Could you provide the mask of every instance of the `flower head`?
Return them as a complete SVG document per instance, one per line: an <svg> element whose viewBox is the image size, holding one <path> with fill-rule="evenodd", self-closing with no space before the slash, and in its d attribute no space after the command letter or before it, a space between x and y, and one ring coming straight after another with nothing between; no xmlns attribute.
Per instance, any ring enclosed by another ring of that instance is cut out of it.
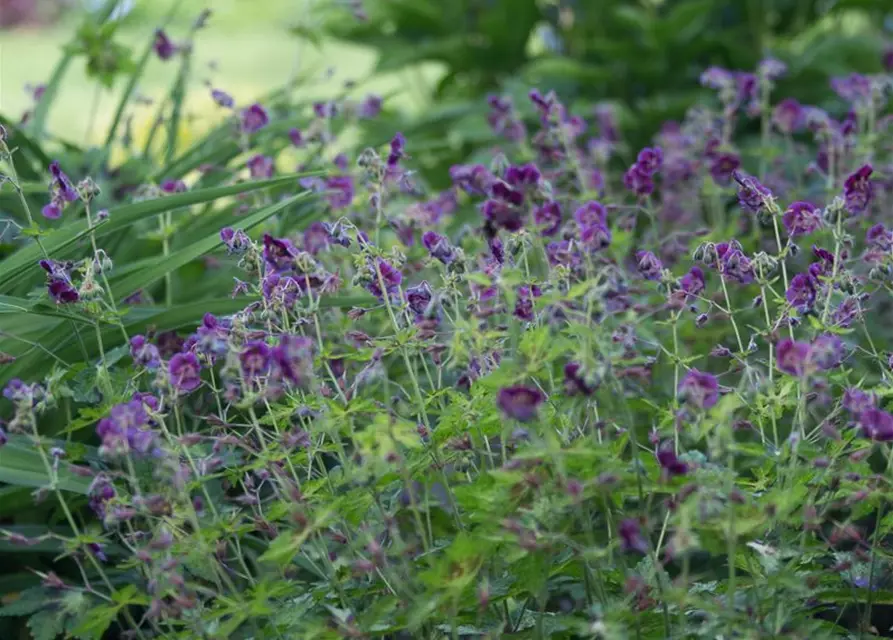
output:
<svg viewBox="0 0 893 640"><path fill-rule="evenodd" d="M694 369L690 369L680 382L678 392L680 398L689 404L699 409L709 409L717 403L719 395L717 378L712 374Z"/></svg>
<svg viewBox="0 0 893 640"><path fill-rule="evenodd" d="M802 201L798 201L791 204L785 212L782 219L785 228L791 237L807 235L821 228L822 224L822 219L819 210L811 203Z"/></svg>
<svg viewBox="0 0 893 640"><path fill-rule="evenodd" d="M243 132L247 134L255 133L269 124L269 117L264 107L259 104L255 103L241 111L241 127Z"/></svg>
<svg viewBox="0 0 893 640"><path fill-rule="evenodd" d="M188 393L198 388L201 383L201 366L197 357L194 353L188 352L175 354L168 363L168 378L171 385L176 391L183 393Z"/></svg>
<svg viewBox="0 0 893 640"><path fill-rule="evenodd" d="M153 46L156 54L161 60L166 61L170 59L178 50L178 48L169 38L163 30L157 29L155 32L155 38Z"/></svg>
<svg viewBox="0 0 893 640"><path fill-rule="evenodd" d="M516 385L501 389L497 396L497 404L507 417L523 422L528 422L535 418L538 412L538 408L545 399L544 394L536 387L525 385Z"/></svg>
<svg viewBox="0 0 893 640"><path fill-rule="evenodd" d="M844 185L844 194L846 209L852 214L864 213L873 198L873 185L870 178L873 172L873 168L869 163L861 167L847 178Z"/></svg>
<svg viewBox="0 0 893 640"><path fill-rule="evenodd" d="M807 366L809 361L810 345L807 343L795 341L789 338L785 338L778 342L776 349L776 365L779 370L792 376L801 377L807 373Z"/></svg>

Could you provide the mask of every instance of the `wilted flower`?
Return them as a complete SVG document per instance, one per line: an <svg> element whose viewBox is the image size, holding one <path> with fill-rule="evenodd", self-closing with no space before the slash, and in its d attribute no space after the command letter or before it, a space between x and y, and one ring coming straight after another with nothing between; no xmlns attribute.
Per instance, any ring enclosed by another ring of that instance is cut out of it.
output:
<svg viewBox="0 0 893 640"><path fill-rule="evenodd" d="M652 280L659 280L662 272L663 266L659 258L649 251L639 251L636 255L637 267L638 271L645 279Z"/></svg>
<svg viewBox="0 0 893 640"><path fill-rule="evenodd" d="M718 388L718 381L714 375L693 368L688 371L679 384L678 394L681 399L699 409L709 409L717 403L719 395Z"/></svg>
<svg viewBox="0 0 893 640"><path fill-rule="evenodd" d="M861 167L847 178L844 185L844 195L847 211L853 214L858 214L864 212L870 203L873 196L873 185L870 178L873 172L873 168L869 163Z"/></svg>
<svg viewBox="0 0 893 640"><path fill-rule="evenodd" d="M536 417L539 405L545 400L544 394L536 387L524 385L516 385L501 389L497 396L497 404L506 416L522 422L530 421Z"/></svg>

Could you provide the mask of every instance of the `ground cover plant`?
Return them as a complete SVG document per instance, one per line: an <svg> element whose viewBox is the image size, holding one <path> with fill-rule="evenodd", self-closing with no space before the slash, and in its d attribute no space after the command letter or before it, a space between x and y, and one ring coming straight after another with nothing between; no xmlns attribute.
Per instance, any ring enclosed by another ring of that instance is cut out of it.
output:
<svg viewBox="0 0 893 640"><path fill-rule="evenodd" d="M893 242L890 92L893 50L881 59L885 72L831 77L822 109L776 91L787 65L768 56L754 69L705 68L699 82L708 92L679 122L666 122L644 149L627 146L609 107L578 114L547 88L531 87L523 101L491 95L487 123L498 142L474 162L452 166L445 190L432 190L416 171L412 138L395 129L380 146L350 150L339 144L347 130L386 114L387 100L375 95L305 103L291 84L249 104L237 104L222 84L207 88L224 116L221 125L190 145L180 142L183 92L194 81L190 58L209 15L203 12L179 39L160 28L138 57L114 45L115 23L102 14L89 19L24 120L3 119L0 133L4 258L0 265L0 380L4 388L0 499L4 637L63 638L855 638L890 634L893 426L891 410ZM85 149L51 138L44 126L54 93L76 54L101 79L126 78L126 91L101 149ZM135 147L126 126L140 69L153 56L169 62L174 80L146 144Z"/></svg>

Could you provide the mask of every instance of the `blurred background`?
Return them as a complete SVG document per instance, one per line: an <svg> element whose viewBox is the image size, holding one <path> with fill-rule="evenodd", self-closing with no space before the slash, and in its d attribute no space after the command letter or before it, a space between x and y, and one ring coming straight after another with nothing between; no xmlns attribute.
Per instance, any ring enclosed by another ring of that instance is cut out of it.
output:
<svg viewBox="0 0 893 640"><path fill-rule="evenodd" d="M220 116L210 99L207 84L229 91L242 105L299 77L302 98L333 98L347 86L357 96L374 92L385 96L385 113L362 132L363 142L381 143L397 128L410 135L417 161L434 185L449 179L442 171L450 163L467 160L494 139L486 121L486 95L494 91L514 96L518 107L527 107L526 92L532 87L557 90L576 113L589 118L607 101L615 108L625 139L632 145L645 145L666 119L679 119L700 95L699 74L710 65L752 71L762 56L773 55L790 66L779 91L820 107L829 98L829 76L879 71L893 36L892 0L212 0L0 0L0 113L13 121L32 108L41 87L52 75L65 47L76 43L85 12L113 10L116 16L112 72L101 78L88 68L89 55L73 60L47 121L49 131L71 143L96 142L126 81L126 68L140 53L156 28L164 23L172 41L184 36L203 7L214 12L196 41L193 81L189 89L187 126L198 131ZM168 91L177 74L176 62L153 58L137 89L142 97L156 100ZM148 100L133 112L135 137L151 126L154 110Z"/></svg>

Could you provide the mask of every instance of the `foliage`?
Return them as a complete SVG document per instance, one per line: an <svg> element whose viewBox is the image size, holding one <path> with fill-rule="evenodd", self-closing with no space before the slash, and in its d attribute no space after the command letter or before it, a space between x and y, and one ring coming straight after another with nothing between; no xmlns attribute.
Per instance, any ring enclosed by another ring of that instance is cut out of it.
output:
<svg viewBox="0 0 893 640"><path fill-rule="evenodd" d="M475 124L483 121L484 96L495 91L520 96L530 87L556 91L576 111L588 117L594 107L606 101L618 109L618 123L632 149L641 148L664 121L681 119L692 102L704 96L696 84L702 70L713 65L737 69L753 69L764 54L786 61L790 69L779 88L813 105L824 97L826 78L856 69L865 72L879 72L881 34L878 29L889 6L882 0L833 1L817 0L777 0L769 3L733 0L598 0L462 0L445 4L437 0L366 0L363 4L365 21L333 16L326 27L335 37L373 47L379 56L378 71L396 72L411 64L429 62L444 65L444 75L433 92L443 108L400 127L412 131L425 161L421 165L427 179L442 187L447 166L473 158L475 152L495 141ZM378 144L385 133L370 122L367 141Z"/></svg>
<svg viewBox="0 0 893 640"><path fill-rule="evenodd" d="M0 205L5 225L0 273L0 380L4 387L0 484L0 635L53 638L537 638L856 637L891 628L891 388L893 233L885 219L893 198L889 96L893 87L893 50L880 59L881 74L844 74L810 88L821 108L796 101L784 88L792 68L770 57L740 71L708 66L698 77L707 95L638 149L609 108L596 113L596 137L586 140L587 119L554 92L491 96L476 117L480 162L454 166L436 183L416 171L425 157L425 126L395 130L399 116L378 96L303 103L295 85L273 91L257 104L235 105L223 87L212 89L223 123L192 143L182 141L183 102L206 13L176 40L160 29L141 51L113 44L116 26L99 13L86 20L27 119L0 128ZM56 92L75 56L85 56L97 82L123 85L122 101L99 150L59 143L44 128ZM172 85L146 144L134 147L127 124L141 70L152 55L172 66ZM343 153L343 139L371 123L389 130L382 144ZM511 73L513 60L497 56L467 68L481 77ZM511 15L497 0L475 19L495 29ZM527 38L505 32L499 46L514 52ZM462 106L439 105L427 113L430 122ZM419 1L412 6L433 30L438 22Z"/></svg>

